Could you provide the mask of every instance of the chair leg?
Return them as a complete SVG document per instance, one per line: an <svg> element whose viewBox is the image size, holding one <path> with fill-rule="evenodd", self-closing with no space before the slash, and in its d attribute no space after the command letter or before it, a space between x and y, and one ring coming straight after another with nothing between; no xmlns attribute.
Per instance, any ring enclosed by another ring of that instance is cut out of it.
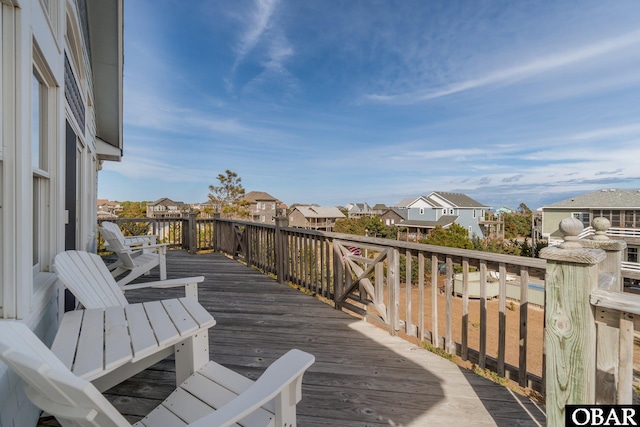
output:
<svg viewBox="0 0 640 427"><path fill-rule="evenodd" d="M209 360L209 344L207 332L203 332L193 336L175 346L176 385L178 386L198 369L206 364Z"/></svg>

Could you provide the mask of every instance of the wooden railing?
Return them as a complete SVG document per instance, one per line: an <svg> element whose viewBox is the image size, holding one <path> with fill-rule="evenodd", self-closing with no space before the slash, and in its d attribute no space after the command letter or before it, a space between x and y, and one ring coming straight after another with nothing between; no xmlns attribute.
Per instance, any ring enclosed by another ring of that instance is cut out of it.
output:
<svg viewBox="0 0 640 427"><path fill-rule="evenodd" d="M351 312L386 329L393 335L400 334L470 362L475 366L512 380L546 395L547 426L563 426L566 404L632 404L634 332L639 325L640 296L622 292L621 258L627 244L623 241L610 240L602 223L594 224L596 230L590 239L578 239L583 224L574 218L564 219L560 226L566 238L560 246L542 249L541 259L513 256L367 237L309 230L288 227L286 218L277 218L275 226L216 218L201 224L194 217L188 220L187 247L194 249L198 240L193 237L200 226L213 226L213 245L215 249L277 278L280 282L293 284L320 297L339 309ZM530 303L530 287L545 289L544 311ZM519 285L520 294L507 299L507 286Z"/></svg>
<svg viewBox="0 0 640 427"><path fill-rule="evenodd" d="M158 243L168 243L170 249L186 249L193 253L199 250L213 249L214 245L214 218L203 218L197 219L194 213L180 218L121 218L109 221L117 223L120 227L125 235L129 236L138 235L154 235L158 236ZM99 232L97 246L99 250L104 249L104 242Z"/></svg>
<svg viewBox="0 0 640 427"><path fill-rule="evenodd" d="M464 360L513 380L522 385L542 392L542 310L527 303L531 282L544 283L546 264L544 260L343 234L286 227L286 219L278 219L275 226L246 222L218 219L215 223L215 250L232 256L275 276L282 282L289 282L326 299L338 308L352 312L389 330L391 334L401 333L428 343L432 346L460 356ZM508 281L520 284L520 296L507 302L505 289ZM459 296L454 295L454 276L462 272L462 289ZM490 298L486 293L489 283L498 283L499 295ZM472 282L469 272L479 272L478 284ZM539 317L539 323L530 326L528 318ZM480 293L470 293L472 285L480 289ZM530 343L531 335L535 335L535 341Z"/></svg>

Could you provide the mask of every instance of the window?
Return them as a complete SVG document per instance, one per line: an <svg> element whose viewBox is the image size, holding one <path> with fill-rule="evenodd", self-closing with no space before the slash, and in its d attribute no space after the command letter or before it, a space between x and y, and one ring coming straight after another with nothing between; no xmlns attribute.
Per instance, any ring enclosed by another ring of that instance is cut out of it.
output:
<svg viewBox="0 0 640 427"><path fill-rule="evenodd" d="M474 209L472 210L473 214L473 218L476 218L477 216L476 210Z"/></svg>
<svg viewBox="0 0 640 427"><path fill-rule="evenodd" d="M34 275L46 269L44 258L47 251L48 237L48 230L47 223L49 202L48 198L49 188L49 172L47 145L48 122L47 117L48 112L47 105L48 98L46 85L43 78L38 69L34 66L31 89L31 138L33 182L32 205L33 228L32 237L32 262Z"/></svg>
<svg viewBox="0 0 640 427"><path fill-rule="evenodd" d="M611 212L611 219L610 219L612 228L613 227L620 227L621 225L621 220L620 222L621 216L621 211L619 210L614 210L612 211Z"/></svg>
<svg viewBox="0 0 640 427"><path fill-rule="evenodd" d="M590 216L589 212L572 212L572 217L576 218L582 222L584 227L589 227L590 225Z"/></svg>
<svg viewBox="0 0 640 427"><path fill-rule="evenodd" d="M420 208L419 211L420 215L424 215L424 208Z"/></svg>
<svg viewBox="0 0 640 427"><path fill-rule="evenodd" d="M442 214L445 215L447 214L447 210L445 207L442 211Z"/></svg>
<svg viewBox="0 0 640 427"><path fill-rule="evenodd" d="M636 247L628 247L627 250L627 262L632 262L637 263L639 262L638 257L638 248Z"/></svg>
<svg viewBox="0 0 640 427"><path fill-rule="evenodd" d="M452 215L454 215L454 209L452 208L449 209L449 214Z"/></svg>

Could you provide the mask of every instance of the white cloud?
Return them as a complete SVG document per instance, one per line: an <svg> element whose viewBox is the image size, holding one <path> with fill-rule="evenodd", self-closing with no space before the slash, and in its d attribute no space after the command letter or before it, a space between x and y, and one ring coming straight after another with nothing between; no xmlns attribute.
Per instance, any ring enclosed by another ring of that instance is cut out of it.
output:
<svg viewBox="0 0 640 427"><path fill-rule="evenodd" d="M408 93L396 95L378 94L367 94L364 98L374 102L394 104L412 104L446 96L490 85L509 84L519 80L556 69L580 63L640 44L640 31L634 31L629 33L593 44L539 58L522 65L515 66L495 71L486 75L452 84L440 88L424 91L419 90Z"/></svg>
<svg viewBox="0 0 640 427"><path fill-rule="evenodd" d="M244 56L251 52L258 43L268 27L275 8L279 0L256 0L256 7L251 15L246 31L242 36L239 44L237 48L238 57L236 61L236 65L242 60Z"/></svg>

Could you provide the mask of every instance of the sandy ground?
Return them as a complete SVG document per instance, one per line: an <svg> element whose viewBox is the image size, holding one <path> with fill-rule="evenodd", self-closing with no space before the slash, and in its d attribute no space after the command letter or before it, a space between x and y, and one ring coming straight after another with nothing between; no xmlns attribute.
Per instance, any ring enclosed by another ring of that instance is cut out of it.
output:
<svg viewBox="0 0 640 427"><path fill-rule="evenodd" d="M537 376L542 376L542 360L544 312L542 308L530 305L527 318L527 370ZM506 318L506 346L505 362L518 367L519 359L519 346L520 334L519 330L520 316L520 305L515 302L507 301ZM499 302L497 298L487 301L487 355L497 357L498 353L499 325ZM468 344L470 348L479 349L480 323L480 301L476 299L469 299L468 334ZM462 298L453 296L452 301L453 314L452 319L452 337L454 341L461 343L462 317ZM443 337L446 332L446 294L438 292L437 308L438 312L438 334ZM425 330L432 330L432 309L431 286L425 285L425 317ZM418 288L414 286L411 293L412 319L413 324L418 325ZM406 288L401 286L401 319L404 319L406 310Z"/></svg>

